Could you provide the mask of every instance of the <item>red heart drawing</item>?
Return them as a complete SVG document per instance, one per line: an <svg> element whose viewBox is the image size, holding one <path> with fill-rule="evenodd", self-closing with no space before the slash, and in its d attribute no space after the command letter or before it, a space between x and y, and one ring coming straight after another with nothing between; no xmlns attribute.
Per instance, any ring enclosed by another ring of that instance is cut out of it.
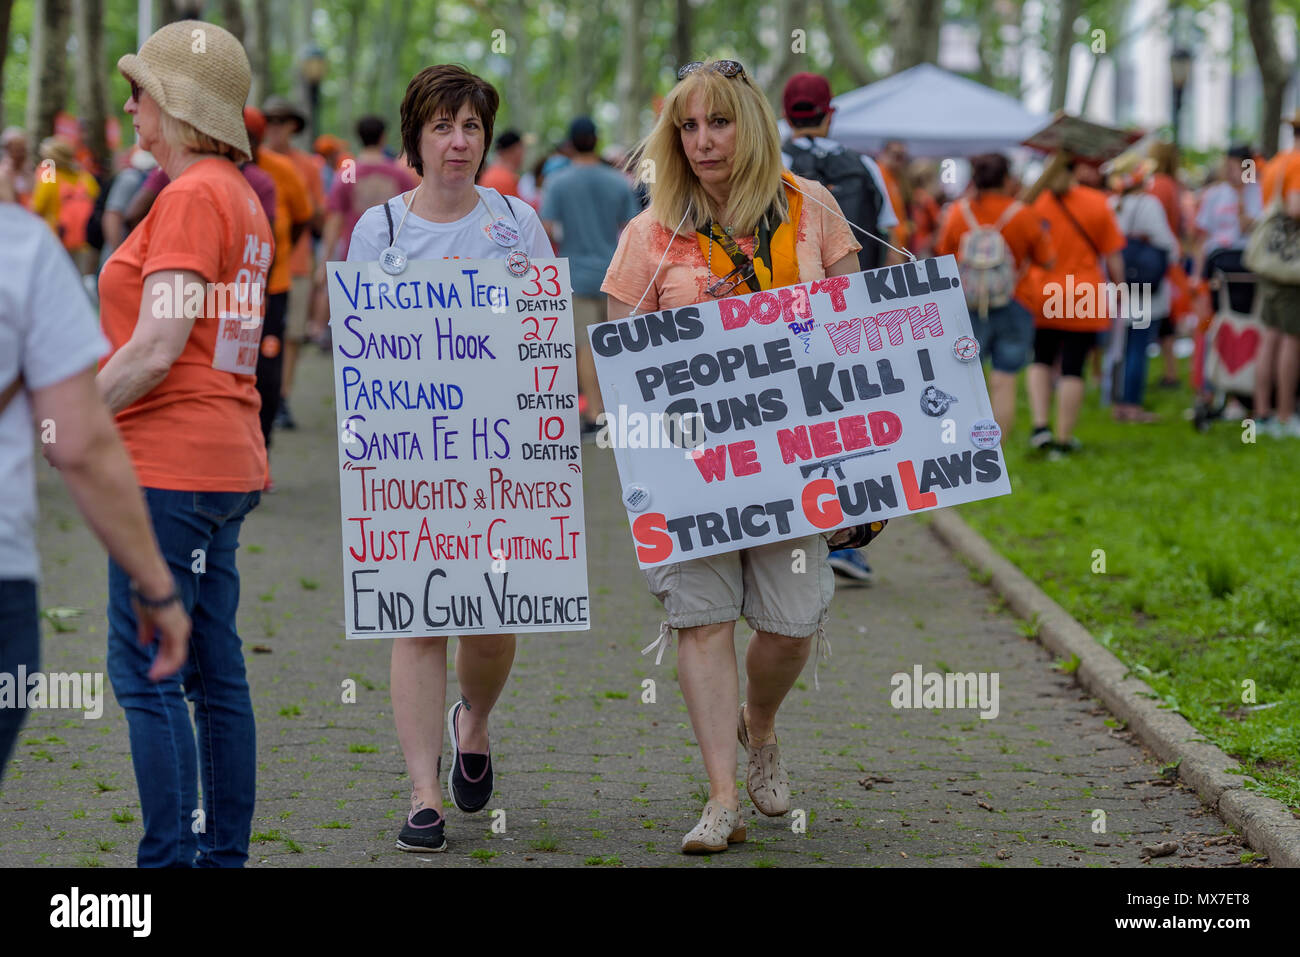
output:
<svg viewBox="0 0 1300 957"><path fill-rule="evenodd" d="M1231 325L1224 323L1220 328L1215 340L1215 349L1230 374L1234 374L1254 358L1259 344L1259 332L1250 326L1239 332Z"/></svg>

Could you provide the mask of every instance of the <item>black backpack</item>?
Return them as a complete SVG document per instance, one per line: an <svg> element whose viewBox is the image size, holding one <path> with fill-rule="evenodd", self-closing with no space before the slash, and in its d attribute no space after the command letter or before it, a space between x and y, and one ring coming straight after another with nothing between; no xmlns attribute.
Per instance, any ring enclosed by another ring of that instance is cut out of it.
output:
<svg viewBox="0 0 1300 957"><path fill-rule="evenodd" d="M835 198L844 216L855 225L875 235L880 235L879 218L885 200L859 155L838 144L828 151L816 147L805 137L802 142L790 139L782 144L783 151L791 157L791 172L804 178L814 180L826 186ZM884 245L854 230L854 236L864 246L858 255L861 270L878 268L884 261L886 249Z"/></svg>
<svg viewBox="0 0 1300 957"><path fill-rule="evenodd" d="M86 225L86 241L93 249L102 250L105 242L103 230L103 217L109 192L119 174L104 177L99 183L100 189L91 214Z"/></svg>

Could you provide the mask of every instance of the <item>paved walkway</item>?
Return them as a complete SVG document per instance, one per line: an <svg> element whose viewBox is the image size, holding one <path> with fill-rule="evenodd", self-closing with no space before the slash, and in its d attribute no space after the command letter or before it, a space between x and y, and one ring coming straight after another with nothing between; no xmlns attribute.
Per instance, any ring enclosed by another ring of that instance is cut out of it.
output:
<svg viewBox="0 0 1300 957"><path fill-rule="evenodd" d="M985 588L916 520L896 521L869 551L878 576L873 587L840 587L828 631L834 650L815 693L810 668L786 702L777 727L807 833L795 833L791 820L758 817L741 790L750 841L709 859L680 855L680 838L696 821L708 787L669 654L660 669L638 652L658 632L659 612L635 565L610 453L587 446L585 457L593 631L521 637L515 670L492 721L498 791L489 807L504 811L505 833L492 833L490 815L449 812L449 854L410 856L393 847L410 792L388 702L388 643L343 640L338 489L329 359L313 349L303 360L295 409L301 429L277 435L273 462L278 488L246 522L240 562L244 592L240 618L258 723L260 774L252 866L650 865L671 866L1123 866L1238 865L1241 843L1191 792L1164 780L1156 763L1079 690ZM0 794L0 865L132 865L141 829L125 723L105 681L107 705L98 721L73 712L41 711L26 726ZM85 609L70 633L45 632L45 671L104 670L106 562L53 472L41 464L43 605ZM918 665L926 672L998 672L1001 713L986 721L973 710L895 710L889 677ZM1143 865L1142 846L1173 840L1181 851ZM349 677L357 683L356 704L342 704L341 685ZM642 681L656 681L657 704L642 704ZM1105 833L1093 832L1096 810L1105 814Z"/></svg>

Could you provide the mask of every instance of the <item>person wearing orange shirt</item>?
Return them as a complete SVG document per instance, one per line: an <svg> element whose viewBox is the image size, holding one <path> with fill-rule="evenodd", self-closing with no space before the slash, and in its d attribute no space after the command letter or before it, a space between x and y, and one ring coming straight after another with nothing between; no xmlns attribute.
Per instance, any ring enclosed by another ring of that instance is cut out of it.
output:
<svg viewBox="0 0 1300 957"><path fill-rule="evenodd" d="M1296 157L1300 157L1300 109L1298 109L1289 121L1293 132L1293 141L1291 150L1277 152L1268 162L1255 162L1260 174L1260 185L1265 204L1276 193L1278 178L1291 160Z"/></svg>
<svg viewBox="0 0 1300 957"><path fill-rule="evenodd" d="M1152 145L1149 156L1155 163L1155 169L1147 190L1158 198L1165 212L1170 229L1181 245L1185 239L1182 222L1183 188L1177 178L1179 157L1177 145L1169 142L1158 142ZM1170 283L1172 295L1169 315L1162 317L1158 336L1163 362L1163 372L1160 387L1171 388L1179 386L1177 362L1173 350L1176 328L1176 318L1190 308L1190 290L1181 255L1171 258L1166 280Z"/></svg>
<svg viewBox="0 0 1300 957"><path fill-rule="evenodd" d="M1296 413L1296 393L1300 378L1300 284L1283 283L1261 278L1258 283L1259 315L1263 328L1256 367L1254 414L1259 432L1277 437L1300 438L1300 417ZM1280 153L1268 166L1264 196L1266 218L1273 204L1280 204L1282 213L1300 221L1300 152Z"/></svg>
<svg viewBox="0 0 1300 957"><path fill-rule="evenodd" d="M141 867L241 867L247 859L256 793L256 730L237 619L240 585L236 557L243 520L259 501L267 467L254 376L266 272L271 262L271 230L253 190L236 164L252 153L241 114L251 81L249 61L238 39L216 24L184 19L165 26L117 63L132 89L124 110L132 116L139 142L172 178L144 219L111 255L99 276L101 324L112 351L95 378L135 467L161 551L175 580L172 591L143 593L116 562L109 563L107 672L129 722L131 755L143 810L143 831L136 859ZM155 681L154 650L139 641L156 609L180 604L193 621L190 658L176 675ZM196 57L191 48L196 30L204 31L206 53ZM199 807L205 827L193 824Z"/></svg>
<svg viewBox="0 0 1300 957"><path fill-rule="evenodd" d="M1008 158L1000 154L987 154L971 158L973 196L950 205L933 252L938 256L961 254L962 239L971 229L972 220L982 226L998 225L1017 278L1015 295L1004 307L990 308L982 318L976 309L971 315L972 325L982 359L991 363L990 386L994 415L1005 437L1010 435L1014 424L1016 397L1016 376L1028 363L1034 340L1033 310L1036 296L1023 288L1029 266L1049 267L1055 254L1042 217L1011 196Z"/></svg>
<svg viewBox="0 0 1300 957"><path fill-rule="evenodd" d="M478 185L493 189L505 196L518 196L519 174L524 162L525 145L519 133L514 130L506 130L496 139L496 153L494 162L485 170L478 181Z"/></svg>
<svg viewBox="0 0 1300 957"><path fill-rule="evenodd" d="M273 179L276 189L276 215L273 223L275 250L267 288L267 306L257 372L257 387L262 399L260 418L266 449L270 449L272 427L279 403L283 363L283 345L289 296L292 282L291 261L294 245L310 224L313 214L307 187L293 162L288 158L260 146L267 124L264 115L254 107L247 107L245 113L257 165ZM273 491L269 470L265 490Z"/></svg>
<svg viewBox="0 0 1300 957"><path fill-rule="evenodd" d="M1121 251L1126 244L1104 192L1076 183L1074 176L1075 160L1069 158L1051 177L1031 208L1046 221L1057 255L1051 269L1031 268L1031 291L1039 304L1035 312L1034 358L1029 368L1027 383L1033 424L1030 447L1044 449L1057 456L1077 450L1079 442L1073 435L1084 393L1083 368L1087 355L1096 343L1098 333L1110 326L1103 266L1113 281L1123 281L1125 274ZM1049 424L1052 387L1052 368L1059 358L1061 375L1057 390L1057 417L1055 441Z"/></svg>
<svg viewBox="0 0 1300 957"><path fill-rule="evenodd" d="M891 207L900 215L900 222L893 230L893 244L905 250L912 237L911 221L909 215L908 197L904 192L901 185L904 181L908 162L906 147L901 141L890 141L886 143L877 160L888 194ZM887 255L885 265L890 265L902 261L903 256L891 250Z"/></svg>
<svg viewBox="0 0 1300 957"><path fill-rule="evenodd" d="M306 114L288 100L281 97L271 97L266 102L263 110L267 123L264 147L292 161L306 187L312 210L309 230L303 230L295 242L290 260L291 286L287 305L281 395L274 423L283 428L297 428L289 408L288 397L291 393L300 344L306 339L312 295L314 268L314 234L319 236L323 228L325 213L325 196L321 172L314 156L294 147L291 139L306 127Z"/></svg>

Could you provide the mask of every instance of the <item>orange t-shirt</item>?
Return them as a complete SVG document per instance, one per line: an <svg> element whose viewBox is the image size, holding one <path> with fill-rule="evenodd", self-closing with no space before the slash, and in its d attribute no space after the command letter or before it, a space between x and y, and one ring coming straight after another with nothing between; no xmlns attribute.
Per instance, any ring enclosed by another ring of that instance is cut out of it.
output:
<svg viewBox="0 0 1300 957"><path fill-rule="evenodd" d="M1064 196L1058 197L1048 189L1039 194L1032 207L1046 222L1056 253L1055 265L1046 269L1032 266L1024 288L1036 297L1035 308L1031 310L1039 327L1079 331L1102 331L1110 325L1104 289L1099 285L1105 281L1101 257L1122 250L1126 244L1104 192L1082 185L1073 185ZM1048 317L1043 314L1044 302L1053 295L1064 306L1059 315ZM1082 307L1088 295L1092 297L1091 308ZM1063 202L1073 219L1062 208ZM1087 231L1087 240L1080 231ZM1121 275L1115 281L1124 282ZM1059 284L1055 290L1049 284Z"/></svg>
<svg viewBox="0 0 1300 957"><path fill-rule="evenodd" d="M903 195L896 178L884 164L877 164L887 190L892 208L900 221L893 231L894 244L901 248L906 248L911 238L908 215L908 211L903 199Z"/></svg>
<svg viewBox="0 0 1300 957"><path fill-rule="evenodd" d="M300 150L295 149L286 155L294 164L306 186L313 216L325 208L325 195L320 168L310 155ZM293 277L311 276L313 272L313 237L310 230L304 230L294 247L290 261L290 272Z"/></svg>
<svg viewBox="0 0 1300 957"><path fill-rule="evenodd" d="M265 296L258 292L250 313L230 319L221 315L223 295L209 288L184 348L160 384L118 414L116 421L142 486L183 491L251 491L263 488L266 474L266 453L259 420L260 399L255 387L255 369ZM239 169L227 159L209 158L195 162L161 192L147 216L108 259L99 277L101 323L114 352L131 339L140 313L146 276L162 271L191 270L207 281L243 291L265 283L272 256L272 237L259 201ZM150 288L149 296L161 297L161 289Z"/></svg>
<svg viewBox="0 0 1300 957"><path fill-rule="evenodd" d="M259 148L256 162L276 183L276 215L274 225L275 253L268 284L268 294L272 295L288 291L291 284L290 266L292 226L309 221L313 215L306 186L292 161L265 148Z"/></svg>
<svg viewBox="0 0 1300 957"><path fill-rule="evenodd" d="M634 307L641 299L638 314L710 300L706 288L718 278L709 268L695 231L685 227L675 236L653 218L649 208L632 219L624 229L600 291ZM862 248L845 222L821 206L804 199L795 240L795 252L800 282L826 277L826 268ZM838 204L825 185L793 176L803 193L838 211ZM754 238L752 234L735 240L746 255L753 255ZM671 247L656 276L656 268L671 238Z"/></svg>
<svg viewBox="0 0 1300 957"><path fill-rule="evenodd" d="M1282 187L1281 196L1300 189L1300 151L1295 150L1279 153L1265 166L1260 179L1262 204L1266 207L1274 200L1279 198L1279 182Z"/></svg>
<svg viewBox="0 0 1300 957"><path fill-rule="evenodd" d="M1042 217L1030 207L1023 207L1002 226L1001 233L1013 257L1020 276L1015 295L1016 300L1032 312L1036 309L1040 293L1036 292L1029 277L1028 264L1045 267L1052 263L1054 250ZM950 204L934 251L936 256L957 255L962 237L970 230L969 224L958 205L968 200L959 200ZM981 225L991 225L997 222L1014 201L1012 196L986 191L969 200L972 217Z"/></svg>
<svg viewBox="0 0 1300 957"><path fill-rule="evenodd" d="M503 195L518 196L519 176L515 174L505 167L494 163L486 169L479 181L478 185L495 189Z"/></svg>
<svg viewBox="0 0 1300 957"><path fill-rule="evenodd" d="M1181 188L1177 180L1168 174L1158 173L1153 176L1147 190L1157 197L1164 207L1168 223L1175 236L1181 238L1181 217L1180 213L1181 199Z"/></svg>

